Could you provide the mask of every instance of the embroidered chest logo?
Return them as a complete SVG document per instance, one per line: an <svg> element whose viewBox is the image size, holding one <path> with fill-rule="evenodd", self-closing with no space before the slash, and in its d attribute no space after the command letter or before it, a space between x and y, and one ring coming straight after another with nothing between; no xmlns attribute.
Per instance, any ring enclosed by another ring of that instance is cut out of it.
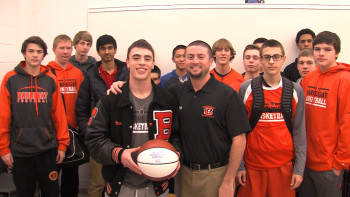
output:
<svg viewBox="0 0 350 197"><path fill-rule="evenodd" d="M205 117L214 118L214 113L215 107L211 106L203 106L203 112L202 117Z"/></svg>
<svg viewBox="0 0 350 197"><path fill-rule="evenodd" d="M305 99L305 104L310 105L316 106L317 107L326 108L327 104L327 98L329 90L330 89L321 88L317 87L309 86L307 90L307 95Z"/></svg>

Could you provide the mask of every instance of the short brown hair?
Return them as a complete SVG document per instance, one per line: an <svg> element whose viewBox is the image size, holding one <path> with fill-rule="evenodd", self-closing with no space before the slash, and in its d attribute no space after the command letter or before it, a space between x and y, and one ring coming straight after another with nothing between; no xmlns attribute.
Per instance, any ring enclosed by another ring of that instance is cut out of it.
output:
<svg viewBox="0 0 350 197"><path fill-rule="evenodd" d="M43 58L44 57L48 54L47 50L47 46L46 44L40 37L36 36L32 36L28 38L22 43L21 52L23 54L24 54L27 48L29 43L37 44L39 46L43 49L43 54L44 54Z"/></svg>
<svg viewBox="0 0 350 197"><path fill-rule="evenodd" d="M212 58L213 56L212 50L209 44L201 40L198 40L191 42L186 48L185 54L188 53L186 52L188 47L193 46L199 46L207 48L208 52L209 58Z"/></svg>
<svg viewBox="0 0 350 197"><path fill-rule="evenodd" d="M155 58L154 50L153 48L147 41L143 39L140 39L131 44L129 48L128 47L127 55L127 59L129 59L129 55L132 49L135 48L140 48L147 49L151 51L153 56L153 61Z"/></svg>
<svg viewBox="0 0 350 197"><path fill-rule="evenodd" d="M298 58L301 57L307 57L312 56L313 58L313 50L311 49L305 49L301 51L300 52Z"/></svg>
<svg viewBox="0 0 350 197"><path fill-rule="evenodd" d="M260 51L260 47L254 44L250 44L246 46L243 53L243 58L245 53L247 50L255 50Z"/></svg>
<svg viewBox="0 0 350 197"><path fill-rule="evenodd" d="M61 41L68 41L72 42L71 38L68 36L64 34L63 34L56 36L53 42L53 48L56 48L58 43Z"/></svg>
<svg viewBox="0 0 350 197"><path fill-rule="evenodd" d="M282 55L283 56L285 56L285 52L284 48L280 42L276 40L272 39L265 41L261 47L260 50L260 55L262 58L262 52L264 48L271 47L276 47L281 49Z"/></svg>
<svg viewBox="0 0 350 197"><path fill-rule="evenodd" d="M339 54L341 49L341 42L339 36L335 33L328 31L324 31L320 33L315 37L313 44L313 47L318 44L325 43L333 46L337 54Z"/></svg>
<svg viewBox="0 0 350 197"><path fill-rule="evenodd" d="M221 50L227 48L230 50L231 56L230 60L231 62L234 58L236 54L236 52L233 47L231 43L226 39L223 38L218 40L213 44L212 48L212 52L214 60L216 63L216 59L215 55L216 51Z"/></svg>
<svg viewBox="0 0 350 197"><path fill-rule="evenodd" d="M80 40L83 40L92 44L92 37L90 33L86 31L80 31L74 36L73 41L73 45L74 45L78 44Z"/></svg>

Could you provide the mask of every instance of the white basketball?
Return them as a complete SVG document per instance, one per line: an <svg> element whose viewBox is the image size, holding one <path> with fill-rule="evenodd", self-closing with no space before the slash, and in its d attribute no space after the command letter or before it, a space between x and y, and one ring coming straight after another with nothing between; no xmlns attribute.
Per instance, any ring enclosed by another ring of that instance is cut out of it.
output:
<svg viewBox="0 0 350 197"><path fill-rule="evenodd" d="M159 181L167 179L171 177L175 171L178 165L179 159L178 155L176 153L174 148L171 144L163 140L162 139L160 143L158 139L157 142L148 143L142 146L141 147L138 153L137 159L137 163L141 170L144 176L150 180L155 181ZM155 146L161 146L159 147L153 147ZM165 142L168 144L163 143Z"/></svg>

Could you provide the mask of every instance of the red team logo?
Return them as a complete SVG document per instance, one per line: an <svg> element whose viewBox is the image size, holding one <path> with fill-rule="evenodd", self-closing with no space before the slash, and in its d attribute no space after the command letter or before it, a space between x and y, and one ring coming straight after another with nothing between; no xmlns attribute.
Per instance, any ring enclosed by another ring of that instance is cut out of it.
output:
<svg viewBox="0 0 350 197"><path fill-rule="evenodd" d="M207 117L214 118L214 113L215 107L211 106L203 106L203 112L202 117Z"/></svg>
<svg viewBox="0 0 350 197"><path fill-rule="evenodd" d="M155 139L161 139L165 140L169 139L171 133L172 119L172 111L170 110L166 110L164 111L153 111L153 117L156 122L157 129L157 133L155 135Z"/></svg>

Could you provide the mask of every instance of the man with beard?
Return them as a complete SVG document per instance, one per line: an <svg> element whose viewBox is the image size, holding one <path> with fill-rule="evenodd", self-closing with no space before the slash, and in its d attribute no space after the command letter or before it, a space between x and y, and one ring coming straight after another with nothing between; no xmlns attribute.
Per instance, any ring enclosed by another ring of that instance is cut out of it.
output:
<svg viewBox="0 0 350 197"><path fill-rule="evenodd" d="M227 85L218 81L210 74L209 69L213 62L213 58L211 48L207 43L198 40L191 43L187 46L185 55L186 69L190 76L190 80L179 87L172 89L179 101L178 123L178 128L180 132L181 145L179 147L183 147L183 166L180 173L180 196L234 196L234 176L236 175L245 147L245 134L250 128L243 104L239 99L237 92Z"/></svg>

